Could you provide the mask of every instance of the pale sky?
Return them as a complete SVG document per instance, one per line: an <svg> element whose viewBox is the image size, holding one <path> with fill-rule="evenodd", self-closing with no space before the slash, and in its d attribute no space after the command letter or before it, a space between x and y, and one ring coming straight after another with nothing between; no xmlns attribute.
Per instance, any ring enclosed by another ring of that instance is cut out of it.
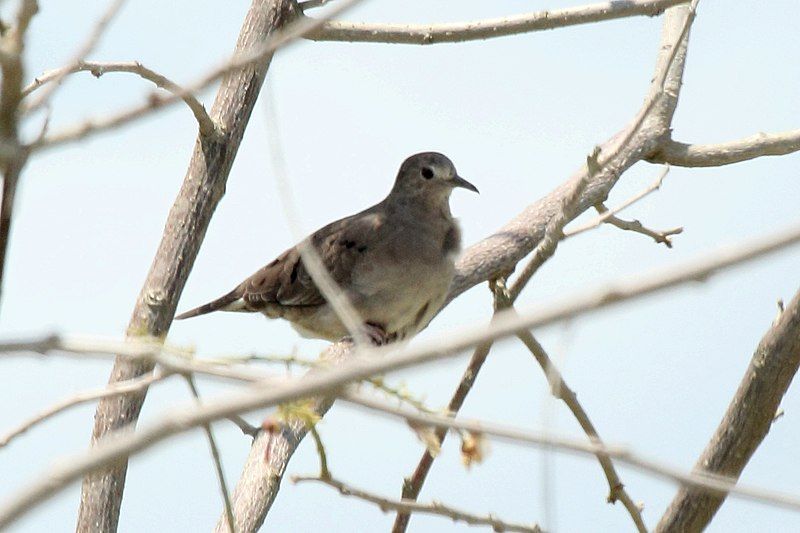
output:
<svg viewBox="0 0 800 533"><path fill-rule="evenodd" d="M468 246L490 234L520 210L564 181L593 149L628 122L642 102L653 71L662 19L634 18L480 42L422 47L396 45L301 42L278 54L244 141L178 309L184 310L222 294L294 242L278 196L269 150L265 101L275 103L287 168L306 232L372 204L388 193L400 162L411 153L433 149L447 154L482 194L455 193L451 202ZM35 157L22 176L4 284L0 336L5 339L54 331L112 336L122 335L193 149L197 125L186 107L176 107L131 126ZM789 300L797 290L800 249L795 248L712 278L564 325L533 331L554 357L604 439L689 471L716 427L760 339L777 312L776 300ZM609 226L567 241L531 283L518 304L524 309L689 260L713 249L797 223L798 154L713 169L672 169L662 189L623 214L656 228L686 227L671 249ZM710 143L800 127L800 73L794 55L800 47L800 12L791 0L726 2L702 0L692 33L683 90L673 125L677 141ZM625 508L606 504L607 484L596 460L493 443L485 463L466 471L461 465L456 439L445 444L420 498L565 532L633 530ZM190 82L229 55L249 2L164 2L141 0L126 5L91 60L138 60L178 82ZM195 431L155 446L131 460L119 531L203 531L213 527L223 507L203 432ZM351 483L395 499L424 447L403 424L337 405L319 426L333 474ZM566 409L550 398L543 374L522 345L507 341L491 353L462 415L580 437L584 436ZM107 383L111 360L76 360L55 356L7 358L2 365L0 433L65 396ZM264 353L316 355L326 344L302 339L285 323L252 316L217 314L173 325L169 341L196 346L202 354ZM269 531L387 531L395 516L319 485L293 485L286 481L267 520ZM0 450L0 499L35 478L61 457L86 449L95 406L87 405L51 420ZM65 63L107 3L43 1L30 31L28 78ZM366 1L346 19L403 22L459 21L575 5L580 1ZM741 478L749 484L800 495L800 463L796 459L800 428L800 395L795 386L784 399L785 416L775 423ZM85 73L72 76L54 102L51 131L141 101L150 84L127 74L110 74L98 80ZM729 498L708 531L800 530L800 514ZM447 403L469 355L388 377L437 409ZM16 532L73 531L81 488L76 483L11 528ZM422 336L440 335L457 326L485 323L491 314L489 293L483 284L456 299ZM676 485L619 466L620 475L634 501L644 501L646 522L653 527L676 492ZM166 407L191 403L186 385L176 378L149 391L140 425L154 421ZM237 479L250 443L231 423L215 425L231 487ZM650 184L660 168L640 163L623 176L608 203L613 206ZM314 444L305 441L288 467L288 475L317 472ZM439 517L415 516L410 532L462 531L467 527ZM203 381L200 388L207 397L223 394L225 386ZM200 96L210 108L214 90Z"/></svg>

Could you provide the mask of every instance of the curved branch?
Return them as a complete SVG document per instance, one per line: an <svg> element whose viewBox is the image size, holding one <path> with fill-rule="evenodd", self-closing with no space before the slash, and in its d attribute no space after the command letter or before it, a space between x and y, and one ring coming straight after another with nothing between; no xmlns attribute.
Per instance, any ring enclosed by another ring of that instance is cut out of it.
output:
<svg viewBox="0 0 800 533"><path fill-rule="evenodd" d="M27 96L40 87L48 83L58 83L67 75L74 73L88 71L95 77L99 78L106 73L113 72L122 72L133 73L153 83L157 86L172 93L182 99L188 106L198 122L200 133L205 136L210 137L217 136L221 134L215 123L208 114L204 107L194 95L166 77L146 67L138 62L102 62L80 61L73 65L52 70L36 78L27 86L22 91L23 96Z"/></svg>
<svg viewBox="0 0 800 533"><path fill-rule="evenodd" d="M725 143L713 144L689 144L678 142L673 140L665 141L654 154L647 158L648 162L659 163L667 163L671 165L687 167L706 167L721 166L745 161L764 156L771 156L784 155L800 151L800 129L776 134L759 133L746 138Z"/></svg>
<svg viewBox="0 0 800 533"><path fill-rule="evenodd" d="M462 42L500 37L634 16L654 16L662 14L665 9L684 3L689 0L618 0L584 6L555 10L535 12L506 17L476 21L439 24L418 24L414 25L333 21L326 22L317 29L307 34L306 38L316 41L338 41L427 45L432 44Z"/></svg>

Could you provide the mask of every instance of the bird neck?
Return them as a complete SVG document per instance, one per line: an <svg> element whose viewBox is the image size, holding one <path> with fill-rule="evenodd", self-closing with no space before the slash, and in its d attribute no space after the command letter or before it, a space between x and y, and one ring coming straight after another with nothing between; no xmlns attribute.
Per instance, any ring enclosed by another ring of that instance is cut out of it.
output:
<svg viewBox="0 0 800 533"><path fill-rule="evenodd" d="M387 210L391 213L407 216L421 220L426 220L431 217L445 221L452 221L453 219L449 204L449 194L435 195L428 194L426 195L420 194L418 195L391 195L384 200Z"/></svg>

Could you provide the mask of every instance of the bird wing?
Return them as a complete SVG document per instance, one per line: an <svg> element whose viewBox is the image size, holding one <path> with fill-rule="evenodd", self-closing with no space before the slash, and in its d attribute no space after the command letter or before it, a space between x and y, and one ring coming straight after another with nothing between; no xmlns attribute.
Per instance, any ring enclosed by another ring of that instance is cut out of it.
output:
<svg viewBox="0 0 800 533"><path fill-rule="evenodd" d="M314 283L304 264L297 246L287 250L277 258L244 281L239 287L238 293L248 309L259 310L269 305L294 306L315 306L325 304L325 299ZM379 229L383 226L385 217L371 209L353 216L334 222L322 228L307 238L319 255L323 264L337 285L346 288L350 286L352 273L355 267L374 241Z"/></svg>

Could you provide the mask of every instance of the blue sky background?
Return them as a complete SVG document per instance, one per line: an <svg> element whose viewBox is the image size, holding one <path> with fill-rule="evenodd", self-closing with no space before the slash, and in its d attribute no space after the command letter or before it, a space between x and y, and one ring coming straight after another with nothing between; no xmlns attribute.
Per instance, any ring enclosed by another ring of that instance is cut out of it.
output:
<svg viewBox="0 0 800 533"><path fill-rule="evenodd" d="M593 148L621 128L640 107L653 71L662 19L636 18L485 41L432 47L300 42L275 57L265 87L275 105L288 172L306 231L379 201L388 191L399 163L410 153L434 149L449 154L461 174L481 188L481 196L455 192L452 203L468 245L490 234L525 206L563 182ZM52 331L118 336L123 332L186 169L197 127L186 107L175 107L112 133L44 153L31 161L22 177L4 286L0 334L4 339ZM781 298L789 300L797 289L800 251L796 248L696 284L615 308L603 314L534 332L558 363L604 439L689 470L712 434ZM520 307L537 306L615 280L665 267L798 221L797 154L714 169L672 169L661 190L624 213L654 228L685 227L671 251L639 235L604 227L565 242L520 298ZM798 128L800 72L796 67L800 18L794 2L702 0L693 30L683 90L673 125L676 140L707 143ZM625 509L604 503L608 488L597 461L493 443L487 462L468 471L460 465L457 441L450 439L435 464L422 497L516 521L537 522L556 532L631 530ZM178 309L185 309L220 295L294 242L280 204L270 160L265 107L258 105ZM139 2L127 4L90 59L139 62L185 84L229 56L248 2ZM204 434L197 430L152 448L131 460L119 531L208 531L222 509ZM396 498L423 447L403 424L337 405L319 426L334 474L356 485ZM464 416L582 436L568 410L549 398L542 372L521 345L506 341L491 354L465 407ZM0 432L63 397L105 384L112 362L53 358L10 358L2 362ZM287 324L255 316L215 315L174 325L169 341L195 345L202 354L251 352L317 354L325 343L301 339ZM273 531L387 531L394 517L323 486L285 484L267 521ZM64 456L86 449L95 407L89 404L58 417L0 450L0 499ZM28 79L68 60L107 3L43 1L29 33ZM356 21L432 22L476 19L579 4L571 2L473 1L398 2L371 0L345 16ZM54 101L51 131L141 101L152 87L132 75L110 74L98 80L85 73L72 76ZM794 387L783 401L786 415L777 422L744 473L743 482L799 494L800 395ZM800 514L733 499L724 504L709 531L798 530ZM463 358L391 376L435 408L445 405L467 361ZM11 531L72 531L80 493L77 483L18 523ZM677 490L674 485L620 466L620 474L634 501L644 501L646 522L653 526ZM458 298L422 336L440 335L454 326L486 321L491 313L489 292L481 285ZM250 442L229 423L215 425L230 483L237 479ZM154 420L164 408L191 402L185 383L175 379L150 390L140 424ZM625 174L607 202L613 206L648 185L660 169L642 163ZM438 517L414 516L410 531L460 531L466 527ZM289 466L288 474L316 472L318 458L307 441ZM225 392L223 384L203 382L200 389L209 397ZM209 108L214 89L201 95Z"/></svg>

